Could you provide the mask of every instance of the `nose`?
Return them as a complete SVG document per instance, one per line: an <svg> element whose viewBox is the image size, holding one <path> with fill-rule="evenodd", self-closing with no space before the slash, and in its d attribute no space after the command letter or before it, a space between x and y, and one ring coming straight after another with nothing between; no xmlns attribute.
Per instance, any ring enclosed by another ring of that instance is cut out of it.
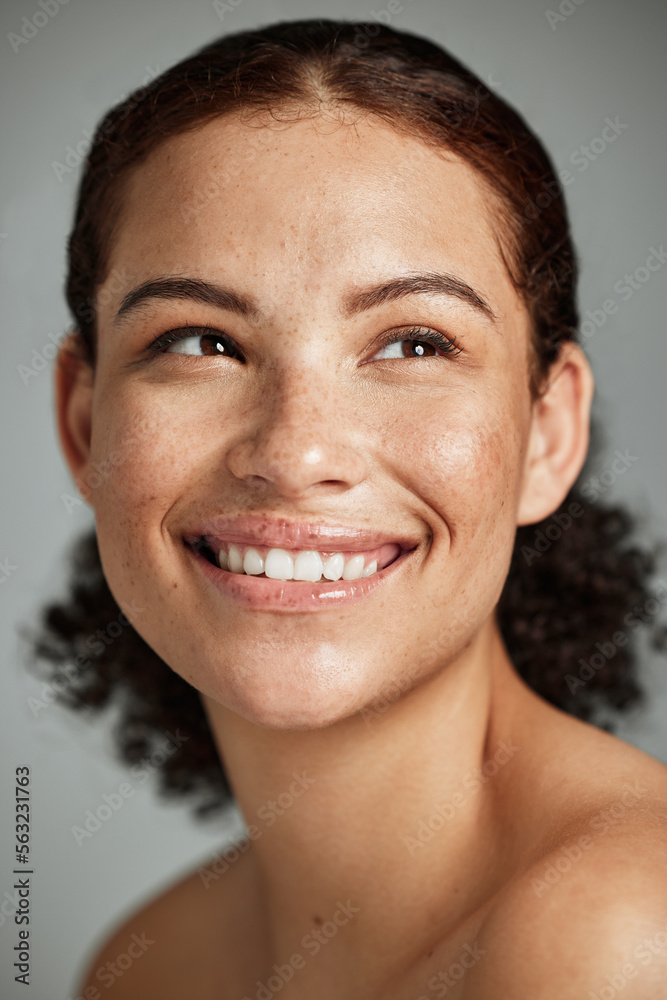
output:
<svg viewBox="0 0 667 1000"><path fill-rule="evenodd" d="M326 375L315 372L311 366L299 370L292 368L277 379L263 392L260 405L246 414L248 425L227 451L226 463L230 472L249 486L278 492L284 496L295 498L314 491L330 491L343 492L361 482L368 474L368 463L362 452L364 446L363 432L351 401L339 397Z"/></svg>

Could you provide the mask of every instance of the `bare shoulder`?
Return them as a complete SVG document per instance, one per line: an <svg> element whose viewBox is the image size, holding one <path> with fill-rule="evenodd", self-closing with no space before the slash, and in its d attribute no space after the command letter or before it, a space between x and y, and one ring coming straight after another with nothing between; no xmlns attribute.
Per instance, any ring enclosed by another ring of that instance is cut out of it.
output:
<svg viewBox="0 0 667 1000"><path fill-rule="evenodd" d="M133 913L114 930L90 959L76 1000L100 1000L113 985L115 1000L143 1000L150 995L160 996L161 1000L179 1000L195 991L198 998L223 1000L227 989L234 989L240 951L245 946L244 893L239 891L243 865L225 866L224 878L213 862L197 867Z"/></svg>
<svg viewBox="0 0 667 1000"><path fill-rule="evenodd" d="M574 769L570 776L576 793L544 842L544 849L529 860L500 892L485 916L477 941L486 958L471 970L465 996L485 1000L501 996L506 1000L561 1000L615 996L622 988L624 1000L656 1000L667 996L667 767L654 758L605 733L584 726L580 769Z"/></svg>

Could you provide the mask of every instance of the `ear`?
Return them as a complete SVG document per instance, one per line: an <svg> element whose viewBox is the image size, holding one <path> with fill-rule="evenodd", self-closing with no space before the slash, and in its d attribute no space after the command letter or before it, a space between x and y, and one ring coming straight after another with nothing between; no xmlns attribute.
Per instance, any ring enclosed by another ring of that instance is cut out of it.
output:
<svg viewBox="0 0 667 1000"><path fill-rule="evenodd" d="M579 475L588 451L590 434L590 412L594 389L594 382L589 363L580 347L572 342L565 342L547 377L547 386L543 393L533 404L529 441L525 460L521 492L517 515L517 526L539 522L557 510Z"/></svg>
<svg viewBox="0 0 667 1000"><path fill-rule="evenodd" d="M89 485L94 372L82 349L80 334L76 331L67 335L61 343L55 366L55 404L59 439L65 459L82 497L90 503L91 490Z"/></svg>

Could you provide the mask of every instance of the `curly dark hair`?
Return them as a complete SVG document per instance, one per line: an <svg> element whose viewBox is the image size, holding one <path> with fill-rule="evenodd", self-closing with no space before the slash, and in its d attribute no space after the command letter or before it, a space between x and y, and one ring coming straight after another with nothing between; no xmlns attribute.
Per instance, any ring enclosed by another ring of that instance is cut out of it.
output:
<svg viewBox="0 0 667 1000"><path fill-rule="evenodd" d="M521 117L476 76L434 42L378 23L310 19L279 23L222 37L173 67L106 114L99 125L80 182L74 226L69 240L66 296L74 320L77 360L96 370L96 292L107 277L110 247L127 177L164 139L194 129L223 114L236 114L249 125L271 118L288 121L317 115L323 103L340 111L378 116L397 131L458 155L478 173L501 220L498 243L513 284L532 318L530 389L536 399L564 341L577 341L577 266L562 190L547 152ZM584 471L559 510L541 523L518 528L510 569L496 613L511 658L519 674L545 701L611 731L614 722L604 713L625 711L646 698L637 680L636 634L666 600L651 593L648 582L656 567L656 554L632 543L635 520L622 508L601 505L584 479L596 453L592 449ZM118 753L128 764L149 755L167 730L180 729L188 738L158 771L161 793L192 797L198 816L234 801L197 690L180 677L148 646L116 604L104 576L94 530L77 540L72 552L70 595L43 608L39 631L30 637L32 654L47 662L51 695L71 707L96 712L113 703L120 708L115 731ZM665 633L654 627L652 640L660 648Z"/></svg>

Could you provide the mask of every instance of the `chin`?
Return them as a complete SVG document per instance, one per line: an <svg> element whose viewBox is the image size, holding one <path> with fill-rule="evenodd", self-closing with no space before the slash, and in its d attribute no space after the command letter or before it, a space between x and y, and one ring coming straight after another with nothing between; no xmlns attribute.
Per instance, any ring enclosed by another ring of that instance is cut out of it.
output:
<svg viewBox="0 0 667 1000"><path fill-rule="evenodd" d="M333 704L331 698L320 703L313 699L309 704L307 699L298 704L288 697L264 698L252 699L245 694L235 700L220 697L212 699L221 702L227 708L254 725L273 730L294 731L313 731L330 726L353 714L357 710L342 704L342 699Z"/></svg>
<svg viewBox="0 0 667 1000"><path fill-rule="evenodd" d="M339 668L322 673L311 665L309 670L298 669L280 670L280 663L274 659L270 664L271 674L258 674L251 665L236 664L232 673L226 672L224 677L210 678L210 683L197 687L208 697L251 723L270 729L307 731L320 729L334 724L360 711L372 697L371 693L362 690L362 677L357 671L353 674Z"/></svg>

